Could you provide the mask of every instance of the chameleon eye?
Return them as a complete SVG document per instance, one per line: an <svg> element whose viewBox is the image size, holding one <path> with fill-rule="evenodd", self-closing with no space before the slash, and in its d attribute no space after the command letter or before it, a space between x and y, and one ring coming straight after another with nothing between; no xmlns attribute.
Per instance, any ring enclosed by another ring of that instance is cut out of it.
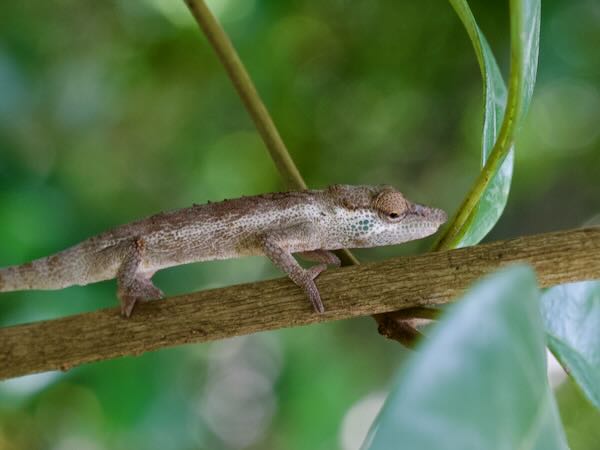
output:
<svg viewBox="0 0 600 450"><path fill-rule="evenodd" d="M390 220L394 221L398 221L406 216L406 212L399 213L394 211L387 214L387 216Z"/></svg>
<svg viewBox="0 0 600 450"><path fill-rule="evenodd" d="M384 189L375 197L373 206L384 216L391 220L398 220L404 217L408 209L408 204L401 193L397 191L389 189Z"/></svg>

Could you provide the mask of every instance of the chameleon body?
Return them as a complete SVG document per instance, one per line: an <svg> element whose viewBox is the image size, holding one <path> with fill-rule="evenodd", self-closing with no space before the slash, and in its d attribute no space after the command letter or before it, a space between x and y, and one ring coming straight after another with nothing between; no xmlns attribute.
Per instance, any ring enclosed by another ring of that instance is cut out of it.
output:
<svg viewBox="0 0 600 450"><path fill-rule="evenodd" d="M326 189L267 194L199 205L159 214L109 230L53 255L24 264L0 269L0 292L32 289L51 290L116 278L122 314L129 317L137 301L163 298L163 293L152 284L151 278L157 270L188 263L255 255L265 255L303 289L317 312L323 312L324 308L314 280L329 264L340 266L340 261L331 250L391 245L422 238L434 233L447 219L445 211L412 203L391 186L371 186L333 185ZM294 259L294 253L305 259L320 263L306 270Z"/></svg>

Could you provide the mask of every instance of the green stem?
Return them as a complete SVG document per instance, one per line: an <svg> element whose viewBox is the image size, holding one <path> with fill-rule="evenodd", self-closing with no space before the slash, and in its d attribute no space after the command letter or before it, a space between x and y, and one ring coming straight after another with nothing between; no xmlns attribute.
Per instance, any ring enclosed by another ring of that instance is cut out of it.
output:
<svg viewBox="0 0 600 450"><path fill-rule="evenodd" d="M186 0L187 5L202 30L224 66L235 88L252 118L280 174L289 188L300 190L307 188L306 184L291 157L269 113L259 95L244 65L238 55L229 38L203 0Z"/></svg>
<svg viewBox="0 0 600 450"><path fill-rule="evenodd" d="M218 56L255 125L268 150L270 155L285 183L289 188L298 190L307 189L306 184L295 164L257 90L230 39L203 0L185 0L187 5L198 24ZM337 252L344 265L358 264L359 262L347 249Z"/></svg>

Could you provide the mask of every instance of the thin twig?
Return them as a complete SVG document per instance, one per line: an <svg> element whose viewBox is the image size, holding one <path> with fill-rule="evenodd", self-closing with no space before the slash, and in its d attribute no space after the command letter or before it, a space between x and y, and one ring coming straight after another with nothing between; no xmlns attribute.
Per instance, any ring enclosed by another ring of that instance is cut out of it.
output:
<svg viewBox="0 0 600 450"><path fill-rule="evenodd" d="M306 189L306 185L291 157L269 113L259 95L244 65L238 55L229 38L203 0L186 0L187 5L202 30L221 61L227 72L246 108L250 114L278 170L288 187L299 190Z"/></svg>
<svg viewBox="0 0 600 450"><path fill-rule="evenodd" d="M204 0L185 0L189 9L225 68L227 73L259 132L279 173L288 187L297 190L302 190L308 188L295 164L252 80L227 34L206 5ZM357 264L360 263L349 250L341 250L338 254L344 265Z"/></svg>
<svg viewBox="0 0 600 450"><path fill-rule="evenodd" d="M477 279L504 266L516 263L529 263L536 272L540 286L545 287L567 282L600 278L600 227L595 227L519 238L461 249L394 259L327 271L316 280L326 307L325 314L315 314L300 289L287 279L280 279L198 292L168 299L140 304L130 319L120 318L118 307L42 322L0 329L0 379L44 371L60 369L65 370L80 364L144 352L187 343L202 342L261 331L343 319L357 316L379 314L406 308L427 307L448 303L459 295Z"/></svg>

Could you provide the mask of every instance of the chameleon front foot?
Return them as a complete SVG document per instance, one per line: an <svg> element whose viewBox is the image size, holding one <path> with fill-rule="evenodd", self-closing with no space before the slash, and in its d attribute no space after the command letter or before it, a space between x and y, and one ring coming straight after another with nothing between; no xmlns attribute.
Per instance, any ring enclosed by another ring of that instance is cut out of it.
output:
<svg viewBox="0 0 600 450"><path fill-rule="evenodd" d="M325 309L321 299L320 294L314 281L317 276L328 267L325 263L319 264L307 269L302 268L287 249L285 242L289 240L291 236L295 236L302 231L297 227L289 230L282 230L263 235L260 241L264 253L273 263L287 274L291 280L303 290L307 296L316 312L320 313L324 313ZM336 260L326 253L317 251L303 253L305 258L322 262L336 263Z"/></svg>

